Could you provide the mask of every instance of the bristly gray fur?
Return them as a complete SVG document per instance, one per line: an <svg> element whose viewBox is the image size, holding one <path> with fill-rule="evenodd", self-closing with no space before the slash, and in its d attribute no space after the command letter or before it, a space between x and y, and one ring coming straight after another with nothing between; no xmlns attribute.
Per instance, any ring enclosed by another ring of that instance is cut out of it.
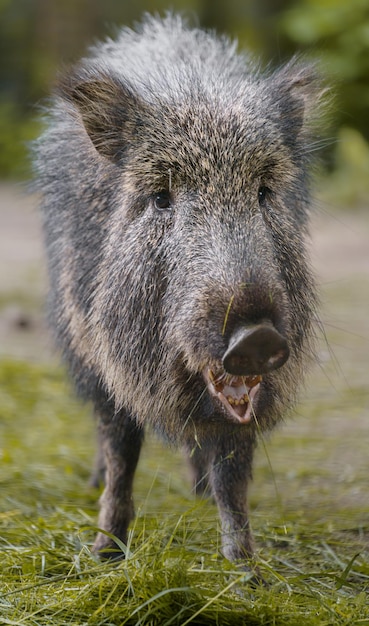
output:
<svg viewBox="0 0 369 626"><path fill-rule="evenodd" d="M169 16L162 20L147 16L135 32L124 28L116 39L91 48L90 54L60 80L48 118L48 126L37 145L37 166L50 280L50 322L79 393L92 400L100 417L101 462L106 482L99 524L124 541L133 512L131 490L145 423L153 425L162 435L190 449L196 484L210 483L222 517L224 552L231 559L245 558L252 553L252 539L247 516L246 486L251 476L252 456L258 429L271 429L293 404L308 362L313 358L312 325L317 296L306 253L309 210L309 173L315 124L322 89L314 67L294 60L273 73L263 74L248 55L237 53L235 43L199 29L189 29L178 16ZM285 366L264 376L251 424L234 424L207 391L202 373L204 368L220 364L234 329L240 324L268 319L288 341L291 356ZM104 552L113 544L107 536L99 533L95 549Z"/></svg>

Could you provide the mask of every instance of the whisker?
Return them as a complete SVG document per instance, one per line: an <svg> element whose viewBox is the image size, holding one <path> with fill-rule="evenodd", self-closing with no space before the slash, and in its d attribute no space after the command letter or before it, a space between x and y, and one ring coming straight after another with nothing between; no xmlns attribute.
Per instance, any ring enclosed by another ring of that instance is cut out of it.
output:
<svg viewBox="0 0 369 626"><path fill-rule="evenodd" d="M328 339L325 328L329 324L323 323L321 319L317 315L314 320L320 332L333 363L336 371L338 373L342 376L348 388L350 388L350 384L345 375L343 371L340 363L333 349L331 344ZM332 381L323 367L318 361L319 366L321 370L327 378L327 379L335 390L336 388Z"/></svg>
<svg viewBox="0 0 369 626"><path fill-rule="evenodd" d="M188 424L191 419L192 421L192 416L203 397L206 392L206 388L205 386L200 395L194 404L184 423L182 428L181 431L183 433Z"/></svg>

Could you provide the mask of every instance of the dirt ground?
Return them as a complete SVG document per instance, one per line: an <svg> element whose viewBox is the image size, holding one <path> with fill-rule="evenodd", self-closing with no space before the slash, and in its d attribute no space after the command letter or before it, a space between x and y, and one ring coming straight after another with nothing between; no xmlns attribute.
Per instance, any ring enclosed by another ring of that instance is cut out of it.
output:
<svg viewBox="0 0 369 626"><path fill-rule="evenodd" d="M30 194L20 185L0 184L0 356L4 356L37 360L51 358L52 348L43 320L43 305L46 289L46 274L44 270L40 220L39 219L36 196Z"/></svg>
<svg viewBox="0 0 369 626"><path fill-rule="evenodd" d="M288 422L281 435L274 435L270 454L273 467L279 463L278 454L287 454L279 450L278 437L283 436L290 448L294 476L303 475L305 467L325 468L320 476L319 490L325 488L330 495L335 488L342 504L347 507L367 504L367 479L369 468L367 449L369 434L368 354L369 350L369 211L364 209L343 212L326 206L318 208L313 220L311 253L321 287L322 301L321 317L324 328L321 338L319 353L320 363L315 370L298 420ZM46 274L44 269L40 227L36 197L26 193L21 187L2 184L0 191L0 357L19 358L40 361L56 360L43 318L43 304L46 288ZM302 498L309 498L308 479L304 477ZM287 468L285 481L292 477Z"/></svg>

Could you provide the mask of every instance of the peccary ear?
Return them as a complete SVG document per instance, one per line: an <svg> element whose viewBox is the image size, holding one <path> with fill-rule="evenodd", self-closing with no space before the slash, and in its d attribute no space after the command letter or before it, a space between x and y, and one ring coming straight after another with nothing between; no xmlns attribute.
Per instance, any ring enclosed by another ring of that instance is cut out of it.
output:
<svg viewBox="0 0 369 626"><path fill-rule="evenodd" d="M279 108L279 117L283 132L287 140L294 142L300 133L308 130L317 118L320 110L320 102L327 89L322 83L322 80L314 64L301 64L295 57L287 64L275 72L272 78L273 92Z"/></svg>
<svg viewBox="0 0 369 626"><path fill-rule="evenodd" d="M82 71L76 73L65 77L59 83L57 92L63 99L70 103L79 114L89 137L98 152L103 156L114 162L118 162L127 142L134 134L138 122L139 100L127 87L116 78L106 74L98 73L90 75Z"/></svg>

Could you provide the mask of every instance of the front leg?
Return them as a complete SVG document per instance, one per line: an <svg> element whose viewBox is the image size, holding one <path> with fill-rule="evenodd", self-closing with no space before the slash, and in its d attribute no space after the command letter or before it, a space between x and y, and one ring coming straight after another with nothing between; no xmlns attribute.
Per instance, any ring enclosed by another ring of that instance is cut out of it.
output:
<svg viewBox="0 0 369 626"><path fill-rule="evenodd" d="M105 485L105 474L106 470L105 465L105 457L103 447L103 437L101 432L100 423L100 416L98 411L95 411L95 415L97 426L97 446L93 468L90 477L89 482L89 486L97 488L101 485Z"/></svg>
<svg viewBox="0 0 369 626"><path fill-rule="evenodd" d="M201 447L196 443L192 446L187 447L188 460L192 476L193 488L194 493L199 496L209 497L212 493L210 482L210 473L211 461L213 454L211 447Z"/></svg>
<svg viewBox="0 0 369 626"><path fill-rule="evenodd" d="M104 459L105 475L105 488L100 500L100 512L98 522L99 527L118 537L125 545L127 541L128 526L134 516L134 510L132 494L133 481L143 439L143 430L137 426L135 422L124 409L116 413L106 410L100 411L99 438ZM102 533L98 533L93 548L94 552L105 558L115 558L124 556L112 539Z"/></svg>
<svg viewBox="0 0 369 626"><path fill-rule="evenodd" d="M226 438L219 442L211 470L211 481L213 492L218 508L221 522L223 555L231 561L247 560L252 557L254 550L254 543L249 521L247 492L248 484L252 477L252 463L255 444L254 435L240 432L230 438Z"/></svg>

